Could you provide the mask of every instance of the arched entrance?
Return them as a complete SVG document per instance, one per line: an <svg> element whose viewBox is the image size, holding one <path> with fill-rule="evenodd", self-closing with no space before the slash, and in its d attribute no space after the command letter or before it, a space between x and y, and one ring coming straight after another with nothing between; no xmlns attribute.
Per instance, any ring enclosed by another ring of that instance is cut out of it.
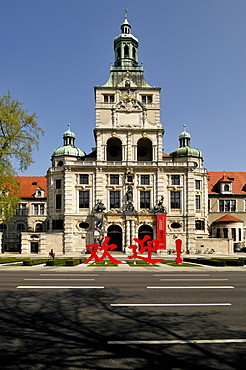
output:
<svg viewBox="0 0 246 370"><path fill-rule="evenodd" d="M153 240L153 230L151 226L147 225L143 225L139 227L138 232L138 237L141 241L147 234L148 236L149 234L150 238L149 240Z"/></svg>
<svg viewBox="0 0 246 370"><path fill-rule="evenodd" d="M120 226L116 225L110 225L107 231L107 235L110 239L109 244L113 244L117 245L117 249L114 249L114 251L122 251L122 230Z"/></svg>

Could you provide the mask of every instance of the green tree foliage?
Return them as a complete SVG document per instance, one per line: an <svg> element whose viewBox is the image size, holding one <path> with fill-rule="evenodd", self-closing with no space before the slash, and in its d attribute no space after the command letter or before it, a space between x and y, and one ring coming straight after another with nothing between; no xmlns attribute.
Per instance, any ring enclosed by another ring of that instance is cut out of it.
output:
<svg viewBox="0 0 246 370"><path fill-rule="evenodd" d="M8 220L14 212L15 209L18 204L20 195L20 187L16 177L16 170L24 171L34 162L32 156L34 148L38 149L39 137L43 135L43 131L38 125L36 121L36 114L28 115L26 110L22 109L23 104L17 100L12 99L11 94L9 93L0 97L0 222Z"/></svg>

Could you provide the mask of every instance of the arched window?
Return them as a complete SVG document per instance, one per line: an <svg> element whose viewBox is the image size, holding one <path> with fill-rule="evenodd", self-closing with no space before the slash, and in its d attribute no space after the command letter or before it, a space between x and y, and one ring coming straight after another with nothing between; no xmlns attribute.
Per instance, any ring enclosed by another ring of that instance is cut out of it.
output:
<svg viewBox="0 0 246 370"><path fill-rule="evenodd" d="M43 226L43 224L41 223L37 223L35 226L35 232L43 232L44 231Z"/></svg>
<svg viewBox="0 0 246 370"><path fill-rule="evenodd" d="M117 138L112 138L107 141L107 161L122 161L122 145L121 141Z"/></svg>
<svg viewBox="0 0 246 370"><path fill-rule="evenodd" d="M110 225L107 231L107 235L110 239L108 244L115 244L117 247L118 248L113 250L123 251L122 250L122 229L120 226L116 225Z"/></svg>
<svg viewBox="0 0 246 370"><path fill-rule="evenodd" d="M229 191L230 189L229 185L227 184L225 184L224 187L224 191Z"/></svg>
<svg viewBox="0 0 246 370"><path fill-rule="evenodd" d="M154 240L153 239L153 230L151 226L147 225L143 225L139 227L138 232L138 238L141 240L143 240L146 235L150 236L150 239L147 240ZM146 247L147 245L147 241L145 243Z"/></svg>
<svg viewBox="0 0 246 370"><path fill-rule="evenodd" d="M17 232L19 235L23 232L25 232L25 228L26 229L24 224L21 223L17 225Z"/></svg>
<svg viewBox="0 0 246 370"><path fill-rule="evenodd" d="M117 59L120 59L121 57L121 49L119 46L117 49Z"/></svg>
<svg viewBox="0 0 246 370"><path fill-rule="evenodd" d="M137 160L140 161L152 161L152 143L149 139L145 138L143 138L139 140L137 144Z"/></svg>
<svg viewBox="0 0 246 370"><path fill-rule="evenodd" d="M124 47L124 58L128 58L129 56L129 48L126 44Z"/></svg>

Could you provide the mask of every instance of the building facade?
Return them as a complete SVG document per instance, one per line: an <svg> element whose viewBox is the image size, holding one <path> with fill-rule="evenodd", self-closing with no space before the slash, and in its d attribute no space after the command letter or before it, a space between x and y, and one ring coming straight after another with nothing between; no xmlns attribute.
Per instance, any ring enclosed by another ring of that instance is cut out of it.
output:
<svg viewBox="0 0 246 370"><path fill-rule="evenodd" d="M75 135L71 130L70 125L63 135L63 145L55 149L51 156L51 165L46 176L35 181L31 178L19 178L21 184L29 182L28 197L23 189L21 202L16 214L7 225L1 225L0 234L3 252L16 251L23 253L47 253L52 247L57 252L66 254L85 251L86 246L96 242L101 243L105 235L109 236L111 243L116 245L119 252L132 253L128 247L135 243L134 239L142 240L146 236L160 241L159 248L164 253L175 248L175 241L178 237L183 243L183 251L190 253L203 253L213 248L216 252L233 253L233 242L244 242L246 206L243 187L240 193L232 197L235 176L212 173L208 176L207 170L203 166L203 157L201 151L191 147L191 138L185 127L179 137L179 147L167 155L163 151L164 129L160 120L160 88L152 86L145 81L143 66L138 64L138 40L131 32L131 27L125 14L120 35L114 39L115 62L110 67L110 77L106 84L95 87L95 149L89 155L75 146ZM241 213L233 214L234 201ZM224 225L230 221L234 227L228 225L226 233Z"/></svg>
<svg viewBox="0 0 246 370"><path fill-rule="evenodd" d="M246 228L246 172L209 172L209 185L208 189L209 199L209 217L210 233L211 237L223 238L228 239L232 239L236 250L241 248L245 248Z"/></svg>
<svg viewBox="0 0 246 370"><path fill-rule="evenodd" d="M95 87L95 105L96 119L94 133L96 144L96 150L87 155L75 146L75 134L68 129L64 134L64 145L52 153L52 165L47 174L48 198L47 204L49 232L60 232L64 235L62 249L65 253L80 251L88 245L94 242L94 217L102 217L104 234L109 236L111 243L116 244L118 250L127 252L127 247L132 245L134 237L141 239L146 235L156 239L158 214L166 214L165 220L166 242L167 248L174 248L177 236L183 240L184 249L196 249L196 239L208 237L207 220L208 215L207 182L207 171L203 167L202 153L198 149L190 148L190 135L184 130L179 137L180 147L169 155L164 154L162 149L164 130L160 121L160 88L149 85L144 78L143 67L138 64L138 40L131 32L131 26L125 16L121 29L121 34L114 39L115 62L110 68L110 77L105 85Z"/></svg>
<svg viewBox="0 0 246 370"><path fill-rule="evenodd" d="M27 240L26 244L28 244L27 249L30 252L36 253L40 252L40 241L46 231L47 207L46 178L42 176L38 177L17 177L18 181L20 184L21 200L15 212L15 214L8 223L0 223L0 232L1 252L16 252L20 253L25 250L23 242L25 236Z"/></svg>

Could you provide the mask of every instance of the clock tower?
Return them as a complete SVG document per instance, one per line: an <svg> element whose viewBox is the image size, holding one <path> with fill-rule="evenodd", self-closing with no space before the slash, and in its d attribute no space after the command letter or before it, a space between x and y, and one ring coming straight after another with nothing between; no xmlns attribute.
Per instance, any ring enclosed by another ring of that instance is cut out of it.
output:
<svg viewBox="0 0 246 370"><path fill-rule="evenodd" d="M162 139L164 131L160 122L160 88L153 87L146 82L144 75L143 66L138 65L138 39L131 34L131 26L128 21L126 9L124 21L121 27L121 34L114 39L114 51L115 59L114 64L110 66L110 75L109 79L105 85L95 88L96 112L96 121L95 136L97 148L97 159L98 163L108 161L122 161L126 166L131 166L139 162L157 162L162 160Z"/></svg>

